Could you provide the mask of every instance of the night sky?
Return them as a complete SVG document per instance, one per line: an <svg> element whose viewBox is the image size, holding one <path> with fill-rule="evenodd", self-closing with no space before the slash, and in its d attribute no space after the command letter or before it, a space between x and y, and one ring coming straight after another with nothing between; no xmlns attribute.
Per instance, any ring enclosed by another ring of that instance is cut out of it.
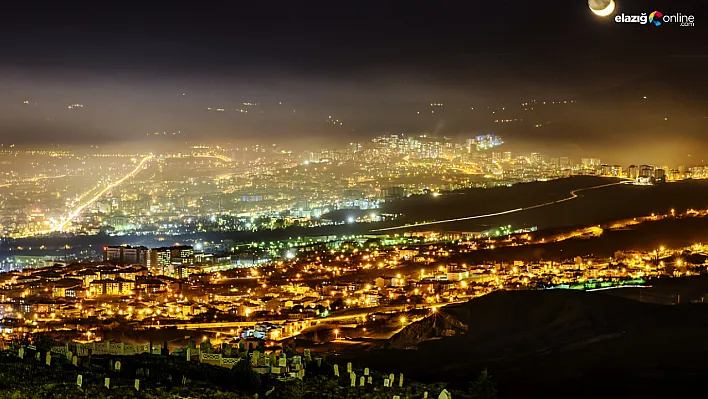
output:
<svg viewBox="0 0 708 399"><path fill-rule="evenodd" d="M708 13L701 1L664 0L660 1L618 0L618 13L679 12L696 16L696 27L620 24L592 15L585 0L546 0L542 1L313 3L277 2L163 2L149 6L136 2L90 2L3 4L0 25L0 143L30 146L112 144L131 145L147 141L156 146L168 145L165 138L156 139L154 132L177 133L171 137L176 141L247 143L255 140L287 143L297 137L299 146L367 138L381 133L435 133L451 136L496 132L506 137L514 149L608 157L617 162L683 162L691 147L708 144L707 129ZM530 112L520 104L530 101L577 101L564 107L536 107ZM503 125L493 122L501 118L524 121ZM445 104L431 114L430 102ZM327 117L343 121L342 125L331 124ZM83 104L84 108L68 109L74 103Z"/></svg>

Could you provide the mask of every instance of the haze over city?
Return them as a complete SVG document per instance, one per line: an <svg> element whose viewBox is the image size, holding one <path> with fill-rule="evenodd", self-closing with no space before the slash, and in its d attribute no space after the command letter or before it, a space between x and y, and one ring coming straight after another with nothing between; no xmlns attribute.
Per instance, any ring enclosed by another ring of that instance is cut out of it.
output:
<svg viewBox="0 0 708 399"><path fill-rule="evenodd" d="M639 29L590 16L582 2L554 1L538 13L531 1L480 5L415 3L400 8L389 5L369 5L342 11L333 5L315 8L290 19L300 6L292 5L274 9L253 4L232 8L221 2L208 7L142 5L139 14L120 7L109 11L88 3L30 9L12 4L4 15L1 43L5 52L2 62L0 140L5 144L136 145L154 132L182 133L191 144L266 140L305 148L312 142L342 143L386 133L461 135L493 132L513 139L513 149L577 156L590 154L624 164L643 162L670 163L687 162L691 147L705 143L700 133L706 127L704 73L708 59L701 42L705 28L699 25L686 29ZM644 2L624 1L619 11L642 13L653 6ZM543 101L578 101L573 107L541 107ZM698 10L698 2L672 2L671 8ZM334 126L325 121L331 115L346 123ZM534 100L542 103L532 109L520 105ZM493 122L500 119L523 120L507 125ZM150 144L154 151L167 144L161 140ZM445 104L431 115L430 103ZM79 110L66 108L75 103L85 106Z"/></svg>

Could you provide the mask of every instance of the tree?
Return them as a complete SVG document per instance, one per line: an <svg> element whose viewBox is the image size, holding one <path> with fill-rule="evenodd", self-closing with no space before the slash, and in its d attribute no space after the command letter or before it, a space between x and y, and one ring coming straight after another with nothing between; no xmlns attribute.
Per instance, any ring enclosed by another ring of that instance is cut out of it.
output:
<svg viewBox="0 0 708 399"><path fill-rule="evenodd" d="M246 359L243 359L235 364L233 368L234 378L236 386L245 390L254 391L261 387L261 382L260 375L251 368L250 362Z"/></svg>
<svg viewBox="0 0 708 399"><path fill-rule="evenodd" d="M334 311L344 308L344 302L341 298L337 298L330 304L330 308L333 312Z"/></svg>
<svg viewBox="0 0 708 399"><path fill-rule="evenodd" d="M497 391L492 381L487 369L484 369L476 380L472 382L469 392L473 399L497 399Z"/></svg>

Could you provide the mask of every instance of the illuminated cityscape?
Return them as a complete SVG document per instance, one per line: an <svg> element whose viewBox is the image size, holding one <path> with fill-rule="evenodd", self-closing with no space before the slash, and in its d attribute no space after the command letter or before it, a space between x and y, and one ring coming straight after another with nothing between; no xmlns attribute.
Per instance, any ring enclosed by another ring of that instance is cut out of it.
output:
<svg viewBox="0 0 708 399"><path fill-rule="evenodd" d="M121 246L103 247L103 261L63 264L59 262L52 266L4 273L2 282L3 318L18 320L16 328L6 326L4 336L49 329L58 324L65 325L73 319L90 318L135 321L145 328L173 326L207 328L212 341L250 334L250 328L264 323L279 326L268 329L267 340L277 340L300 333L305 328L322 323L358 324L367 327L371 317L386 308L389 313L394 307L403 316L420 308L431 311L450 303L457 303L498 290L603 287L644 284L648 279L660 277L684 277L699 273L707 258L705 246L699 243L686 248L659 248L649 251L621 251L608 258L587 256L559 261L501 261L473 264L464 262L467 254L483 250L500 250L508 247L529 246L595 236L636 225L656 223L668 219L705 217L708 211L691 211L684 214L653 215L568 231L553 235L533 233L500 234L496 231L487 234L423 232L395 235L329 237L328 241L277 242L264 246L252 246L246 251L235 254L196 251L191 245L156 248ZM367 330L373 337L396 330ZM94 328L90 324L78 331L85 334ZM23 320L31 321L31 326L25 328ZM342 328L342 336L351 332Z"/></svg>
<svg viewBox="0 0 708 399"><path fill-rule="evenodd" d="M708 346L708 165L703 151L708 143L708 58L705 53L705 3L680 0L642 7L628 0L511 2L374 3L212 2L207 4L82 2L5 5L0 30L0 376L0 399L80 398L221 399L333 399L694 398L705 390L703 366Z"/></svg>
<svg viewBox="0 0 708 399"><path fill-rule="evenodd" d="M349 209L358 211L352 222L373 222L396 218L377 211L382 203L415 195L480 187L492 187L585 175L624 178L644 185L707 177L705 166L658 167L647 165L625 167L601 163L597 158L546 157L539 153L517 154L503 150L501 138L492 134L463 140L422 136L390 135L338 149L326 149L297 153L274 145L229 149L222 147L193 146L180 153L153 154L89 153L79 155L66 151L6 150L0 155L8 169L0 186L1 228L5 237L17 238L60 233L126 235L178 235L191 233L271 230L295 225L312 227L348 222L330 218L330 212Z"/></svg>

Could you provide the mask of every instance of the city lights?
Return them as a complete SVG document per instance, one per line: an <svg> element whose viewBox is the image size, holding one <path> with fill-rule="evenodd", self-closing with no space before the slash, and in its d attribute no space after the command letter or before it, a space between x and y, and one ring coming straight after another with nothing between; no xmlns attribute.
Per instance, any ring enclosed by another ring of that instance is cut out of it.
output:
<svg viewBox="0 0 708 399"><path fill-rule="evenodd" d="M665 2L656 9L617 0L577 2L480 2L459 7L453 2L370 6L334 3L327 7L261 2L185 7L173 2L114 6L102 1L71 8L10 1L5 10L0 88L0 374L1 397L147 397L466 398L585 396L683 397L702 389L703 338L708 332L703 313L708 298L707 183L708 105L705 28L687 5Z"/></svg>

